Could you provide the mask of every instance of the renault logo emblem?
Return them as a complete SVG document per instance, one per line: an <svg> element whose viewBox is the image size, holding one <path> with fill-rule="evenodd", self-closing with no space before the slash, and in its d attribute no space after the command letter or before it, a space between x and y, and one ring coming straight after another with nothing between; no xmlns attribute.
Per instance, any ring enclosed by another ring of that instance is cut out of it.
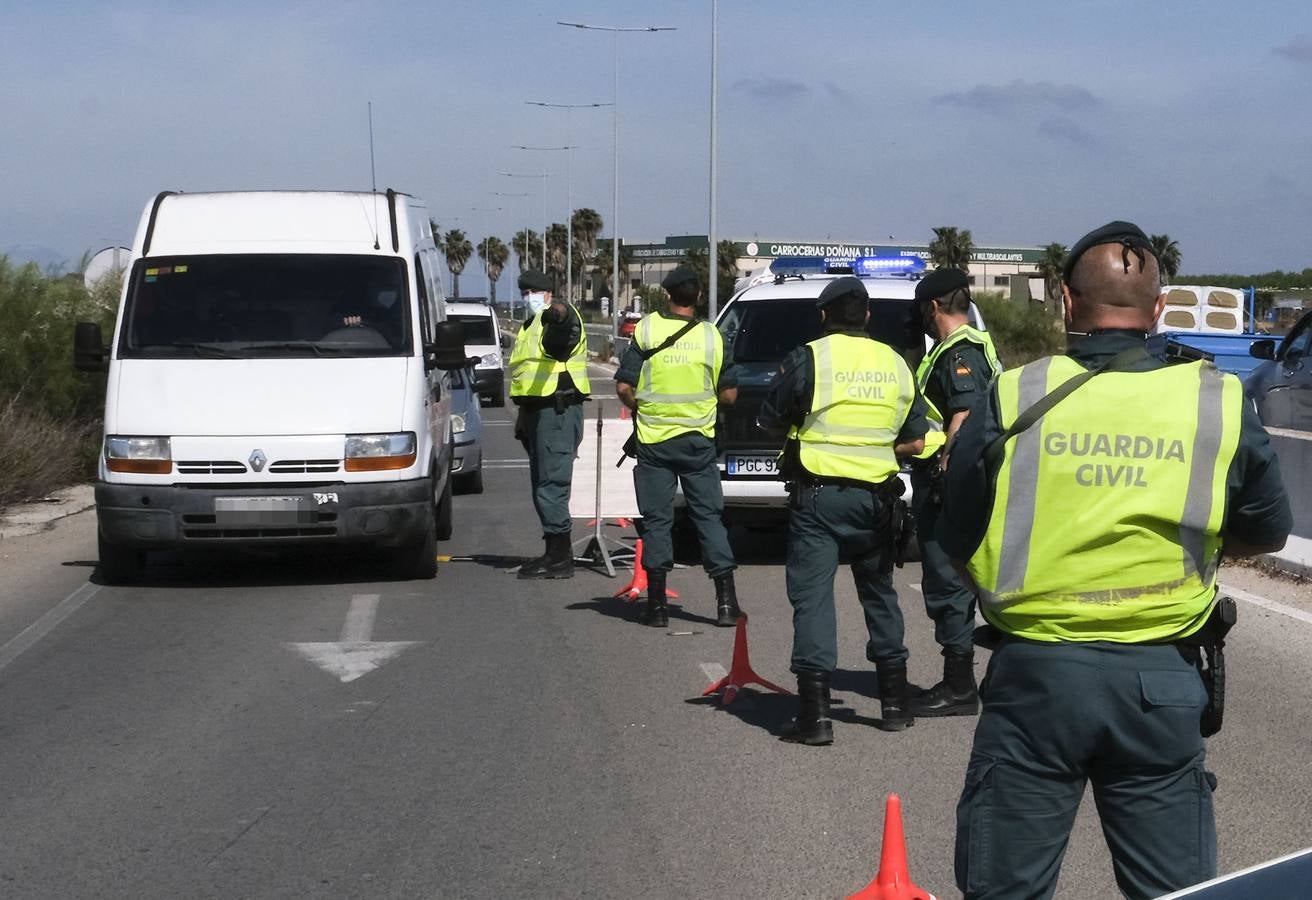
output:
<svg viewBox="0 0 1312 900"><path fill-rule="evenodd" d="M262 471L267 462L267 457L260 448L253 451L248 460L252 469L257 473Z"/></svg>

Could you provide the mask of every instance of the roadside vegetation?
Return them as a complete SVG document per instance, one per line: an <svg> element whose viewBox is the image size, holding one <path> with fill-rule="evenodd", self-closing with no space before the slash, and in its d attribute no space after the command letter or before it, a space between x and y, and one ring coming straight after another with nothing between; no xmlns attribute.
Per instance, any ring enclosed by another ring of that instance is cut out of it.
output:
<svg viewBox="0 0 1312 900"><path fill-rule="evenodd" d="M78 321L98 321L108 331L112 323L122 277L112 273L88 291L80 275L43 271L34 264L17 265L0 255L0 460L0 507L48 495L53 490L84 478L93 477L100 443L100 418L105 386L104 376L79 374L72 367L73 331Z"/></svg>
<svg viewBox="0 0 1312 900"><path fill-rule="evenodd" d="M1064 329L1061 317L1042 304L1036 302L1020 303L1008 299L1000 293L980 292L974 296L1002 362L1006 368L1015 368L1044 356L1063 353L1066 345Z"/></svg>

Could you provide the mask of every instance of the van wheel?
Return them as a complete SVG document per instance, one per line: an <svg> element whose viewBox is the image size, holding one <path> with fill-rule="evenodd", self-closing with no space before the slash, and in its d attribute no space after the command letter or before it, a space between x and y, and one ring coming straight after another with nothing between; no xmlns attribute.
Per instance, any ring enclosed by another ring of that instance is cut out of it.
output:
<svg viewBox="0 0 1312 900"><path fill-rule="evenodd" d="M449 540L453 532L453 508L452 491L454 476L448 473L442 495L436 502L435 519L435 535L437 540Z"/></svg>
<svg viewBox="0 0 1312 900"><path fill-rule="evenodd" d="M105 585L131 585L139 582L143 579L145 566L144 552L134 548L119 546L106 541L104 537L98 534L98 571L100 579Z"/></svg>
<svg viewBox="0 0 1312 900"><path fill-rule="evenodd" d="M482 494L484 490L483 474L481 468L473 473L465 475L455 476L458 480L457 485L459 494Z"/></svg>
<svg viewBox="0 0 1312 900"><path fill-rule="evenodd" d="M437 545L435 521L430 519L423 535L418 542L398 551L396 562L396 569L400 579L411 580L424 580L433 579L437 572Z"/></svg>

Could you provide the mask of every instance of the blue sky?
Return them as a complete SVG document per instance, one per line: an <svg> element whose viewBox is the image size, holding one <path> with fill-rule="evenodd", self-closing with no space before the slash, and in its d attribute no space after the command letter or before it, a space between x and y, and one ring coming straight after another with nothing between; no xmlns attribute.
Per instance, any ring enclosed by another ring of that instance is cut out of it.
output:
<svg viewBox="0 0 1312 900"><path fill-rule="evenodd" d="M82 251L129 240L143 204L160 189L369 188L366 102L373 100L378 183L424 196L440 225L463 227L475 241L489 228L504 239L525 224L541 228L540 182L496 174L550 170L547 200L552 221L564 221L566 177L563 156L515 151L513 144L577 144L570 181L575 206L592 206L611 219L611 123L608 109L567 114L525 106L524 101L607 102L611 99L611 38L557 26L556 18L606 24L675 26L675 32L620 37L621 235L637 242L708 230L710 0L389 4L324 0L312 3L31 3L0 0L0 110L4 123L0 246L75 260ZM942 4L720 0L720 233L725 237L925 241L936 224L970 228L979 245L1066 243L1109 219L1127 218L1179 240L1186 272L1243 272L1312 266L1312 16L1301 2L1261 2L1247 5L1156 2Z"/></svg>

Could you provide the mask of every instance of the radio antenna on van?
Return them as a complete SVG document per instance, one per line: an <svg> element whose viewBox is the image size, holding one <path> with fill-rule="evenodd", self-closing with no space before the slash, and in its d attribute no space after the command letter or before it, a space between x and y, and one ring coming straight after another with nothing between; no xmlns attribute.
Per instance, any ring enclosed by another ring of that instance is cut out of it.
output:
<svg viewBox="0 0 1312 900"><path fill-rule="evenodd" d="M371 182L371 190L374 202L374 224L375 239L374 250L380 249L378 233L378 197L376 189L376 175L374 151L374 143L372 117L372 101L368 101L369 146L370 150Z"/></svg>

